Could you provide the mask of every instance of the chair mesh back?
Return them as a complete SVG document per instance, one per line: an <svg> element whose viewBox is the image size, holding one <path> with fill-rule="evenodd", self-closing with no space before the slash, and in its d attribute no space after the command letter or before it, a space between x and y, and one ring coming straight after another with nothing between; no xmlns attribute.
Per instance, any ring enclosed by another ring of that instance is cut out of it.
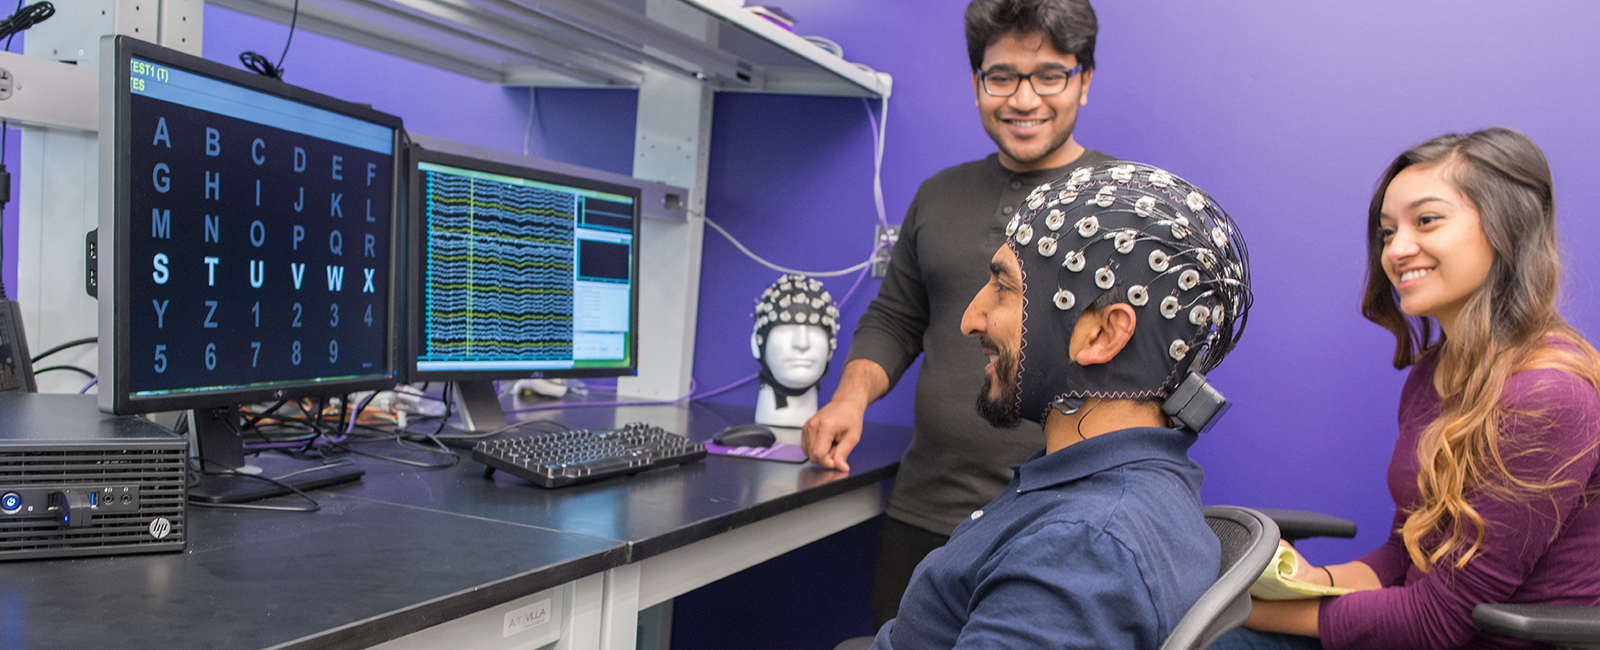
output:
<svg viewBox="0 0 1600 650"><path fill-rule="evenodd" d="M1249 548L1252 541L1251 531L1243 525L1235 521L1218 517L1207 517L1206 521L1220 542L1221 550L1221 560L1218 574L1219 578L1237 563Z"/></svg>

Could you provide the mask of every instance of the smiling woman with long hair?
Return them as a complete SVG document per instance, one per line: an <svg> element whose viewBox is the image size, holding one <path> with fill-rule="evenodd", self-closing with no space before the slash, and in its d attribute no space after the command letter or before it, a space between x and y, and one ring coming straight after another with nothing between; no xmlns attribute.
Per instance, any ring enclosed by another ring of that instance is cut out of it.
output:
<svg viewBox="0 0 1600 650"><path fill-rule="evenodd" d="M1361 313L1396 335L1395 368L1412 368L1401 395L1398 438L1387 476L1396 507L1393 533L1385 545L1353 562L1317 568L1301 559L1297 579L1358 591L1347 595L1306 601L1257 601L1246 628L1222 638L1217 648L1509 648L1539 645L1479 631L1470 619L1478 603L1600 604L1600 508L1589 507L1600 486L1600 354L1558 314L1559 260L1552 176L1542 151L1521 132L1499 128L1435 138L1400 155L1385 172L1369 208L1367 279Z"/></svg>

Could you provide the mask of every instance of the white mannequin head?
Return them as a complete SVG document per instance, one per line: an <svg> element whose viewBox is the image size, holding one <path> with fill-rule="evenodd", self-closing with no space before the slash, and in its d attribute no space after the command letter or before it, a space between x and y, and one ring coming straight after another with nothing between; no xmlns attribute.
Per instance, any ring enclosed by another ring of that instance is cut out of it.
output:
<svg viewBox="0 0 1600 650"><path fill-rule="evenodd" d="M819 281L796 274L786 274L766 289L755 305L751 351L762 367L760 392L757 403L756 422L772 426L798 427L817 411L818 384L827 370L836 342L839 312L830 295Z"/></svg>
<svg viewBox="0 0 1600 650"><path fill-rule="evenodd" d="M768 334L764 347L754 333L751 338L752 354L766 366L774 379L786 387L799 390L809 388L818 382L827 368L831 353L829 332L823 326L786 324L773 327Z"/></svg>

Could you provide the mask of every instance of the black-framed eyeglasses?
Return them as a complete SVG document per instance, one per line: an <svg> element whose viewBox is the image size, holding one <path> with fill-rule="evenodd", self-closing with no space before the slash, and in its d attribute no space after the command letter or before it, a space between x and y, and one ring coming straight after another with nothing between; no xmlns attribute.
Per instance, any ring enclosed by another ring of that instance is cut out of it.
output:
<svg viewBox="0 0 1600 650"><path fill-rule="evenodd" d="M1048 96L1063 92L1072 77L1077 76L1082 70L1082 64L1065 69L1046 69L1024 74L1008 70L988 71L980 71L979 77L986 94L996 97L1008 97L1014 95L1019 88L1023 80L1027 80L1031 85L1035 94L1039 96Z"/></svg>

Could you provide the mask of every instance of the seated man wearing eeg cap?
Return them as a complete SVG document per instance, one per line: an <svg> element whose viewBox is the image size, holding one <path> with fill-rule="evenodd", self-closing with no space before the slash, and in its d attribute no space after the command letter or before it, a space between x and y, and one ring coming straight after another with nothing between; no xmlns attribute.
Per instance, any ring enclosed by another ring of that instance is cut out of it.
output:
<svg viewBox="0 0 1600 650"><path fill-rule="evenodd" d="M1219 543L1204 521L1199 493L1203 473L1186 452L1227 404L1204 378L1235 345L1250 302L1246 250L1233 222L1205 194L1165 171L1132 163L1106 163L1040 187L1007 229L1007 240L990 261L991 280L970 303L961 324L965 334L978 339L991 360L977 408L996 427L1015 427L1023 418L1041 423L1046 433L1046 449L1022 465L1003 494L957 527L949 542L918 565L896 618L880 629L873 648L1156 648L1216 577L1220 560Z"/></svg>

